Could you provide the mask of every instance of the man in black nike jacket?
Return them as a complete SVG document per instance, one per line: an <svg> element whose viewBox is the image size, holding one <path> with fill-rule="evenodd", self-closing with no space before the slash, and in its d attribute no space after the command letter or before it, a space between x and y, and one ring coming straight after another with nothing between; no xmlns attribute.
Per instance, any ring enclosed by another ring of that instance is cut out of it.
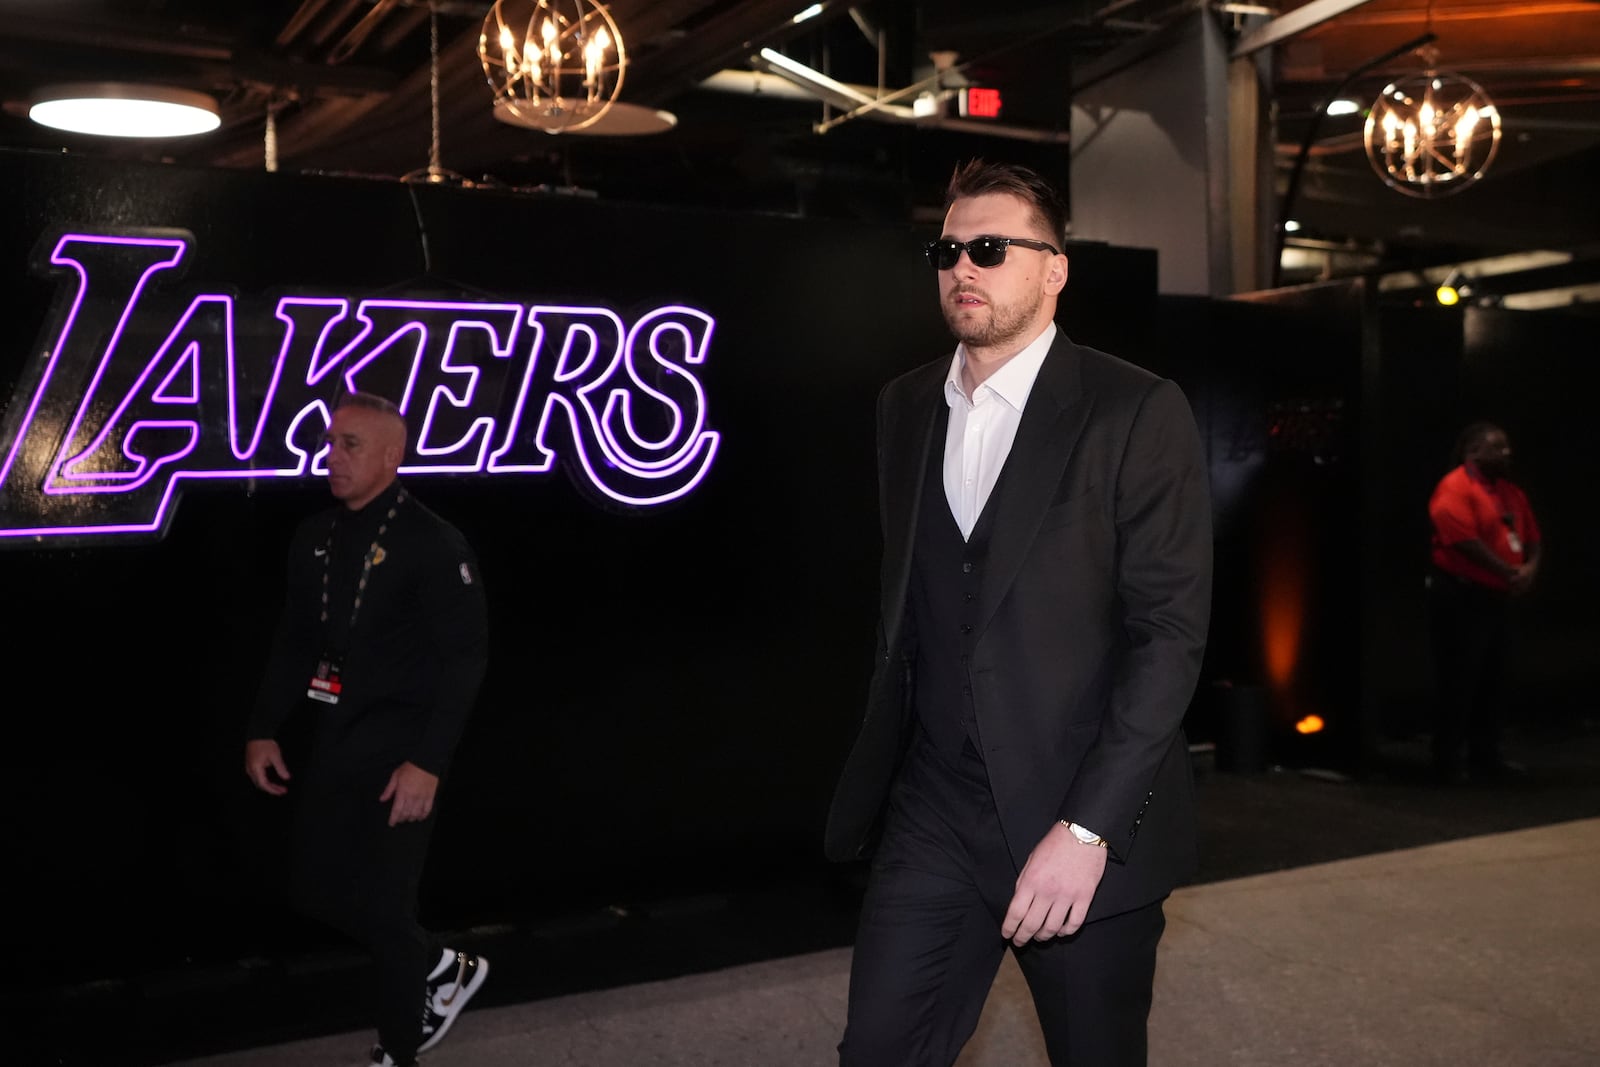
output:
<svg viewBox="0 0 1600 1067"><path fill-rule="evenodd" d="M327 433L329 484L338 505L301 523L289 551L287 597L248 732L244 769L255 786L270 795L296 794L288 885L295 907L353 937L372 954L376 966L379 1044L371 1051L374 1065L404 1067L440 1040L487 975L487 960L440 946L417 922L418 890L435 815L435 797L475 698L486 667L487 625L483 587L474 555L459 531L420 504L397 477L406 448L406 425L397 407L381 397L355 392L342 398ZM275 737L296 711L312 717L307 763L290 771Z"/></svg>

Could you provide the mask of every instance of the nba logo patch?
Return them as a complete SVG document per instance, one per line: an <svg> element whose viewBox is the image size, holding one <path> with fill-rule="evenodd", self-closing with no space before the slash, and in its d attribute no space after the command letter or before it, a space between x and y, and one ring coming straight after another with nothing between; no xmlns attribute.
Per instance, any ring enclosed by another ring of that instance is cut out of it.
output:
<svg viewBox="0 0 1600 1067"><path fill-rule="evenodd" d="M472 579L468 563L463 562L459 566L459 571L461 579L464 585L472 585Z"/></svg>

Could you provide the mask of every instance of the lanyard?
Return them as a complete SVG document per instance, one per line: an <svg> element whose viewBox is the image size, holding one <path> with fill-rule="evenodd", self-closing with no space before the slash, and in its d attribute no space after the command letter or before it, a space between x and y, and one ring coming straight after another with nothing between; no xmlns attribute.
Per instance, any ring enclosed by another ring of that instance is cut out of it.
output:
<svg viewBox="0 0 1600 1067"><path fill-rule="evenodd" d="M380 560L383 551L380 542L401 507L408 498L406 490L402 486L380 525L364 559L362 570L356 589L347 634L354 631L363 596L373 565ZM328 622L330 599L329 595L331 568L334 552L334 535L338 522L336 517L330 528L323 556L324 564L321 587L321 607L320 620L324 625Z"/></svg>

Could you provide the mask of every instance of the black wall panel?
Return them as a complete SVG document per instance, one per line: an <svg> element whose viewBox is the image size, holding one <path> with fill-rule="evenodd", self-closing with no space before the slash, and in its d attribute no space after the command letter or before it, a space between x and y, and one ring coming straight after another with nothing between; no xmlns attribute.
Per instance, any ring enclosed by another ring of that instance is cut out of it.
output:
<svg viewBox="0 0 1600 1067"><path fill-rule="evenodd" d="M870 664L879 554L871 420L877 391L891 376L951 349L918 246L932 231L321 177L197 171L0 152L0 185L11 197L0 222L0 424L11 426L50 339L42 334L67 279L29 270L39 248L63 228L182 228L195 238L184 272L152 285L153 321L170 322L195 292L233 292L244 350L270 351L273 300L281 293L607 305L628 319L673 302L700 308L717 320L701 379L721 449L706 481L680 501L640 513L602 505L565 474L413 477L417 495L461 527L479 551L491 601L491 670L448 786L424 903L431 922L452 927L581 913L619 900L724 891L821 871L820 830L832 781L857 723ZM1236 301L1157 298L1154 252L1077 243L1059 321L1072 336L1174 377L1191 398L1210 457L1218 545L1212 636L1190 739L1216 740L1227 685L1271 689L1275 759L1360 772L1377 734L1423 728L1428 691L1420 611L1426 499L1461 423L1480 416L1503 420L1519 448L1519 474L1545 521L1552 548L1540 593L1521 606L1516 700L1556 715L1592 705L1595 567L1579 548L1595 507L1584 430L1596 390L1593 321L1485 310L1379 309L1359 284ZM11 814L14 908L4 955L49 960L42 981L77 982L142 968L322 945L328 935L288 917L278 898L283 806L248 789L240 768L242 729L281 592L283 553L293 523L328 502L319 481L190 484L163 538L136 543L0 550L7 744L0 748L0 801ZM1302 739L1291 728L1305 714L1322 715L1326 730ZM1293 630L1291 670L1281 671L1282 637ZM19 502L0 498L9 525Z"/></svg>
<svg viewBox="0 0 1600 1067"><path fill-rule="evenodd" d="M0 228L8 313L0 321L0 397L8 398L48 342L39 332L67 277L30 274L29 253L62 228L183 228L195 237L183 275L151 283L153 313L177 316L194 292L233 291L241 335L272 339L271 301L285 291L348 295L605 304L627 318L672 302L703 309L717 322L701 378L722 450L704 483L681 501L636 515L598 505L563 475L412 478L417 495L460 527L479 551L492 607L491 670L448 786L425 903L434 921L458 925L574 911L631 895L685 893L820 865L820 832L831 783L859 717L871 656L879 548L872 436L875 394L889 377L950 349L919 243L936 234L786 217L658 210L609 203L302 176L194 171L0 153L0 186L13 194ZM320 934L285 917L276 897L283 805L250 791L240 769L243 724L281 592L283 553L294 522L328 501L322 484L189 483L164 539L148 543L0 551L11 624L3 649L10 742L0 753L5 804L30 813L10 845L28 923L11 925L11 952L49 947L64 980L179 959L228 958ZM1074 281L1062 315L1077 337L1118 350L1147 335L1154 300L1155 254L1088 244L1073 249Z"/></svg>

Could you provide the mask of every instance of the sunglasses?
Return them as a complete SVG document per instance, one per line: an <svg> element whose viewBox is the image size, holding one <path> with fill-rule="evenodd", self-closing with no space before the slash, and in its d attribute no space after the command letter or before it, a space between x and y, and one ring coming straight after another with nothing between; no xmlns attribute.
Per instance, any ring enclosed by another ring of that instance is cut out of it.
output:
<svg viewBox="0 0 1600 1067"><path fill-rule="evenodd" d="M935 240L926 245L924 251L929 263L938 271L954 269L961 254L964 250L973 264L980 268L995 268L1005 260L1008 246L1013 245L1059 254L1059 250L1048 243L1031 239L1008 237L982 236L967 242L959 242L952 239Z"/></svg>

